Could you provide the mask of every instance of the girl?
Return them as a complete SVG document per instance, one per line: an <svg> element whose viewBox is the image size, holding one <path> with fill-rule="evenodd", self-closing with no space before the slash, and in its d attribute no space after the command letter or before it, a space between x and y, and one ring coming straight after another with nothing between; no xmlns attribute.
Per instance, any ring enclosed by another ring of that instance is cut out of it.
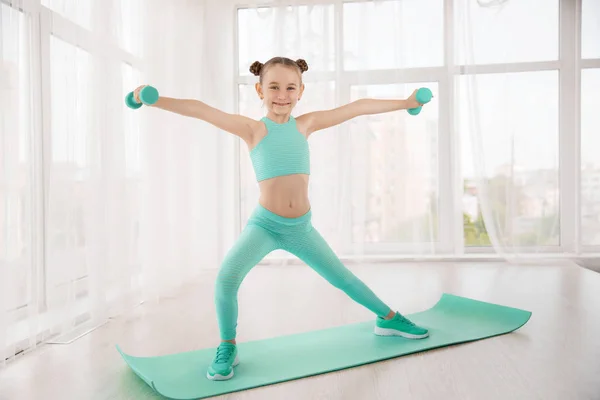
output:
<svg viewBox="0 0 600 400"><path fill-rule="evenodd" d="M247 145L260 189L259 203L237 241L227 254L221 266L216 281L215 301L221 340L214 359L207 372L207 379L224 380L234 377L233 367L239 363L235 338L238 313L237 292L244 278L253 267L272 251L282 249L295 255L341 291L376 314L374 334L389 336L395 335L413 339L428 337L428 330L417 326L384 303L360 280L344 266L320 234L311 224L311 208L308 197L308 186L310 171L310 159L307 141L313 133L342 123L357 116L414 108L422 106L416 99L416 91L406 100L387 100L361 99L335 109L308 113L295 118L290 114L304 93L302 73L308 70L307 63L301 59L295 61L282 57L276 57L263 64L256 60L249 70L260 79L255 86L258 95L268 110L267 115L258 121L243 116L228 114L199 101L160 97L153 106L183 115L201 119L244 140ZM140 86L133 93L139 103Z"/></svg>

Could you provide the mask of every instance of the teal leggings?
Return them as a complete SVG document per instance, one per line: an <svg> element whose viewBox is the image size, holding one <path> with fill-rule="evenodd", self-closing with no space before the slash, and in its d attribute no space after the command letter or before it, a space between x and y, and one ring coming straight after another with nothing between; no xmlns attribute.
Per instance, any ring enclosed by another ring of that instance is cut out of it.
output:
<svg viewBox="0 0 600 400"><path fill-rule="evenodd" d="M215 301L221 340L234 340L236 335L238 312L237 293L243 280L250 270L272 251L282 249L296 256L312 268L335 287L343 291L351 298L381 317L388 315L391 309L384 303L359 279L345 267L316 229L311 225L311 210L299 218L286 218L271 212L259 204L249 219L238 240L229 251L223 261L216 280Z"/></svg>

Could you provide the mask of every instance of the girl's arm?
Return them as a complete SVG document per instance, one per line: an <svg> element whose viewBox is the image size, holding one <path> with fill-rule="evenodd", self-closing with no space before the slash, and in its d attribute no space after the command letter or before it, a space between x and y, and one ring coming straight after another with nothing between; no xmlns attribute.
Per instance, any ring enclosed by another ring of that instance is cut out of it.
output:
<svg viewBox="0 0 600 400"><path fill-rule="evenodd" d="M408 99L402 100L368 99L361 99L340 107L330 110L313 112L305 114L301 118L305 119L307 128L307 135L319 130L325 129L340 124L357 116L384 113L394 111L419 107L421 104L416 99L416 89Z"/></svg>
<svg viewBox="0 0 600 400"><path fill-rule="evenodd" d="M233 134L243 139L248 143L252 142L252 137L257 121L240 115L227 113L206 104L200 101L191 99L179 99L160 96L156 102L151 106L175 113L185 116L199 119L209 123L220 129ZM139 103L139 92L143 86L134 91L134 97Z"/></svg>

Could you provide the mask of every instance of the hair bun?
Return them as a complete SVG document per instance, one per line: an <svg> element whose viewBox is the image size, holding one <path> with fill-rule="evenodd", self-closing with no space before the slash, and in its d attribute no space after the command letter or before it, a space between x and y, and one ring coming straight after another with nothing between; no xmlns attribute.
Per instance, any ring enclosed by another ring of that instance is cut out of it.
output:
<svg viewBox="0 0 600 400"><path fill-rule="evenodd" d="M296 63L299 67L302 72L304 72L308 70L308 66L307 62L303 59L299 59L295 61Z"/></svg>
<svg viewBox="0 0 600 400"><path fill-rule="evenodd" d="M264 64L258 61L256 61L250 66L249 71L252 73L256 76L260 76L260 72Z"/></svg>

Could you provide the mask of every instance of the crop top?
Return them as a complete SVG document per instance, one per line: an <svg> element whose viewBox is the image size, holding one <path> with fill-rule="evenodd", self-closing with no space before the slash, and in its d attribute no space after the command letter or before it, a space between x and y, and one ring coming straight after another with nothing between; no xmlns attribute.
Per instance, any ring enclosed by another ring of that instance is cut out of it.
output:
<svg viewBox="0 0 600 400"><path fill-rule="evenodd" d="M256 176L258 182L275 177L293 174L310 174L310 156L308 143L305 136L298 131L295 118L291 116L287 123L279 124L265 117L260 120L265 123L267 130L267 134L250 152L250 156Z"/></svg>

